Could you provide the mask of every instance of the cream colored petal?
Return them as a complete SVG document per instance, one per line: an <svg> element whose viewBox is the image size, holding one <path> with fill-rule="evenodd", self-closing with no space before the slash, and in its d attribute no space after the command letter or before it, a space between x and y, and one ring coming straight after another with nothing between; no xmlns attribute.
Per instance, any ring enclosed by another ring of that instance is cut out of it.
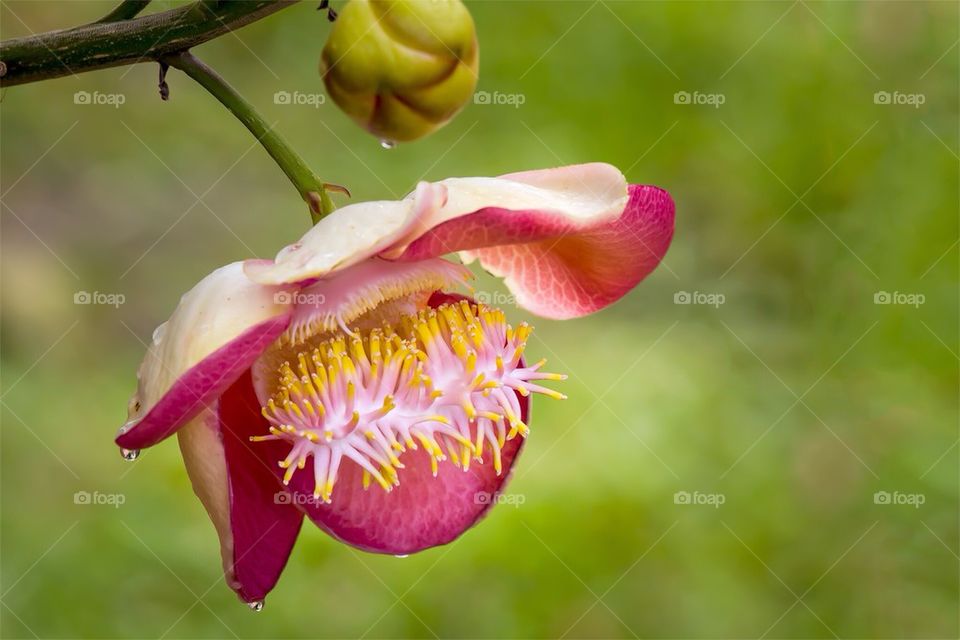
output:
<svg viewBox="0 0 960 640"><path fill-rule="evenodd" d="M290 302L276 287L265 287L250 281L243 272L243 262L235 262L215 270L182 297L170 319L155 330L151 345L138 373L141 402L147 409L158 400L178 377L218 348L223 346L254 325L286 312Z"/></svg>
<svg viewBox="0 0 960 640"><path fill-rule="evenodd" d="M130 404L130 419L116 440L119 445L128 448L140 448L151 445L168 436L213 398L208 397L230 384L285 329L291 312L290 295L283 288L264 286L250 281L243 272L243 263L236 262L214 271L183 296L171 318L155 330L152 340L138 373L138 390Z"/></svg>
<svg viewBox="0 0 960 640"><path fill-rule="evenodd" d="M234 588L233 563L233 539L230 523L230 510L229 487L224 449L219 430L216 406L205 409L195 418L182 427L178 432L178 441L187 472L196 495L200 500L212 522L219 537L224 574L228 583Z"/></svg>
<svg viewBox="0 0 960 640"><path fill-rule="evenodd" d="M444 188L422 182L414 193L401 201L375 201L352 204L336 210L313 227L297 242L280 251L273 262L258 260L247 261L246 272L251 280L264 284L296 283L321 277L335 270L351 266L380 252L391 245L419 218L429 215L444 203Z"/></svg>
<svg viewBox="0 0 960 640"><path fill-rule="evenodd" d="M552 212L572 227L593 225L615 219L622 212L627 201L626 181L620 171L611 165L595 163L560 168L511 174L497 178L452 178L436 183L420 182L415 191L402 200L358 203L337 210L319 222L297 242L283 249L274 261L256 260L247 262L246 271L251 280L265 284L299 283L322 277L333 271L351 266L374 255L392 258L399 256L407 246L440 224L484 209L497 208L514 211L535 210Z"/></svg>
<svg viewBox="0 0 960 640"><path fill-rule="evenodd" d="M424 210L382 256L388 258L395 258L402 254L409 245L439 225L483 210L500 209L510 212L536 211L549 213L557 223L570 229L597 225L614 220L620 216L628 200L626 179L616 167L602 162L510 174L495 178L450 178L435 184L446 192L446 200L443 206ZM483 240L484 234L475 236L478 244L466 247L463 242L433 251L434 255L487 245ZM523 241L523 217L518 215L517 237L514 241Z"/></svg>

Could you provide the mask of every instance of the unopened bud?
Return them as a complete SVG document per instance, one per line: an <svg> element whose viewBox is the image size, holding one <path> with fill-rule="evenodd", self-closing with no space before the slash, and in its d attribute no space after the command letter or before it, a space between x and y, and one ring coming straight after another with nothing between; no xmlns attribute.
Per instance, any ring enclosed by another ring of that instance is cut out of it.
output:
<svg viewBox="0 0 960 640"><path fill-rule="evenodd" d="M360 125L385 142L400 142L418 139L443 126L468 102L476 86L479 57L475 28L471 15L460 0L350 0L335 22L322 55L320 68L328 93L337 105Z"/></svg>

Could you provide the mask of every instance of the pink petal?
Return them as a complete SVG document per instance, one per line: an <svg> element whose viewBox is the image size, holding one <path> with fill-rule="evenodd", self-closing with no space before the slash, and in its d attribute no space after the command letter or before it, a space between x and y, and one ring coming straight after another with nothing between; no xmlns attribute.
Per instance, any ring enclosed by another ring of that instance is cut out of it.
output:
<svg viewBox="0 0 960 640"><path fill-rule="evenodd" d="M661 261L670 243L674 225L674 203L666 191L653 186L628 185L629 198L619 216L584 221L554 210L489 207L441 223L414 241L396 258L403 261L418 260L458 250L466 261L479 260L484 269L503 278L522 307L545 317L563 319L592 313L616 301L647 276ZM527 174L518 174L514 180Z"/></svg>
<svg viewBox="0 0 960 640"><path fill-rule="evenodd" d="M221 396L219 418L229 482L231 553L227 576L230 585L245 602L261 601L276 583L287 561L301 526L304 515L290 503L274 473L275 461L271 464L265 460L280 459L286 453L282 444L277 442L251 443L248 436L263 433L269 425L261 415L248 370Z"/></svg>
<svg viewBox="0 0 960 640"><path fill-rule="evenodd" d="M158 327L138 372L138 388L130 404L128 421L115 441L121 446L128 449L138 449L156 444L196 415L238 377L288 327L292 311L289 288L260 285L249 280L243 272L243 263L237 262L213 271L185 294L169 320Z"/></svg>
<svg viewBox="0 0 960 640"><path fill-rule="evenodd" d="M433 477L430 459L423 449L405 452L401 458L404 468L399 471L400 484L388 494L374 484L363 490L361 468L349 461L341 464L331 503L327 506L313 496L314 486L313 458L308 458L305 469L294 474L287 489L293 502L320 528L341 541L367 551L398 555L404 555L451 542L479 520L494 503L509 478L513 465L525 441L519 436L505 443L501 451L502 473L498 477L489 458L482 464L472 463L467 473L446 462L440 463L437 477ZM280 480L285 472L276 465L289 453L289 444L270 451L253 450ZM469 298L457 294L435 292L427 304L434 306ZM529 425L530 397L518 396L522 420ZM278 443L267 441L254 446ZM260 433L267 431L264 423Z"/></svg>
<svg viewBox="0 0 960 640"><path fill-rule="evenodd" d="M443 190L444 197L433 200L432 206L419 207L402 235L381 253L384 257L395 258L418 241L427 241L426 245L414 255L435 256L463 249L471 249L508 243L531 242L546 234L557 234L590 227L613 220L621 214L628 200L627 181L617 168L605 163L583 164L509 174L494 178L450 178L434 184L434 191ZM526 224L510 225L510 229L489 229L469 222L470 218L485 210L500 210L514 212L536 211L549 216L551 225L543 228ZM477 234L473 235L454 231L453 221L458 221ZM441 227L447 227L441 235L434 234ZM445 242L447 233L454 242ZM423 186L418 184L418 194Z"/></svg>
<svg viewBox="0 0 960 640"><path fill-rule="evenodd" d="M472 463L467 473L446 462L440 464L437 478L433 477L428 455L421 449L407 452L400 458L406 467L399 471L400 485L387 493L374 484L365 491L362 486L362 472L356 464L342 464L334 491L332 504L325 505L312 498L313 484L312 457L304 471L295 473L288 488L297 504L320 528L341 541L367 551L387 554L404 555L452 542L480 519L494 503L509 477L511 468L523 445L523 439L518 436L505 444L502 450L503 473L498 477L489 458L482 464ZM520 397L523 421L527 422L529 417L529 398Z"/></svg>
<svg viewBox="0 0 960 640"><path fill-rule="evenodd" d="M538 211L550 214L555 224L552 230L520 225L511 233L487 232L482 226L470 225L479 233L458 249L471 249L507 242L534 242L546 233L556 234L592 227L620 216L628 197L626 180L620 171L609 164L591 163L544 170L518 173L497 177L452 178L435 183L421 182L404 200L355 203L339 209L323 219L299 240L280 251L274 261L252 260L247 263L246 272L251 279L265 285L295 284L303 286L338 270L345 269L375 255L394 260L405 248L441 225L489 209L501 209L514 212ZM420 254L434 257L457 250L451 243L438 242Z"/></svg>
<svg viewBox="0 0 960 640"><path fill-rule="evenodd" d="M290 315L281 315L264 321L251 327L229 342L214 351L175 380L169 390L140 418L130 422L115 440L119 446L128 449L140 449L154 445L172 434L176 429L199 413L202 408L214 400L246 370L267 347L283 333L290 321Z"/></svg>

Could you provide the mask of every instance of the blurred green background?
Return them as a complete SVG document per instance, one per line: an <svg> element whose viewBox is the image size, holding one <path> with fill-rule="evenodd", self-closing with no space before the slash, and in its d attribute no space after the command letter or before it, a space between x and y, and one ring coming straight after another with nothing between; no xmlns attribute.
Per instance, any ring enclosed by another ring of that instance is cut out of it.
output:
<svg viewBox="0 0 960 640"><path fill-rule="evenodd" d="M145 341L191 285L223 262L272 254L306 230L307 216L294 191L242 126L182 74L170 72L171 101L160 102L152 63L92 73L2 91L2 485L0 634L4 637L683 638L941 638L958 636L958 100L960 13L954 2L608 2L470 2L481 41L480 91L523 96L523 105L470 104L449 126L425 140L386 151L331 105L275 105L274 92L323 93L315 68L329 25L313 4L300 4L196 50L252 100L327 181L349 186L355 200L401 197L420 179L505 172L597 160L619 165L631 181L667 187L677 202L677 233L664 265L622 302L590 318L562 323L537 320L533 351L572 376L563 388L570 400L537 404L532 435L509 488L524 504L501 507L452 545L403 559L356 553L306 524L285 573L261 614L250 613L222 583L214 531L190 488L174 441L149 450L134 465L123 462L110 440L123 420ZM6 38L88 22L109 11L111 2L0 2L0 34ZM79 291L123 294L122 306L73 304ZM74 504L77 491L124 496L122 506ZM125 96L119 106L74 104L78 91ZM923 105L885 104L875 93L923 97ZM504 292L495 281L481 279L481 291ZM724 104L692 104L712 94Z"/></svg>

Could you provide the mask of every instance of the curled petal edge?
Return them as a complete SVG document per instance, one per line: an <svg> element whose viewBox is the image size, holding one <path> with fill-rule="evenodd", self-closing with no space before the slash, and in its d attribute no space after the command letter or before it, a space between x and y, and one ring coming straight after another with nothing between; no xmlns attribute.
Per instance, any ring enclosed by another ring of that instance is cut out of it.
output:
<svg viewBox="0 0 960 640"><path fill-rule="evenodd" d="M281 288L263 286L252 282L244 275L242 263L236 262L215 271L206 277L184 296L171 318L156 330L138 374L138 389L130 403L128 421L120 430L115 442L125 449L139 449L154 445L170 435L214 400L247 369L256 359L289 325L293 309Z"/></svg>

